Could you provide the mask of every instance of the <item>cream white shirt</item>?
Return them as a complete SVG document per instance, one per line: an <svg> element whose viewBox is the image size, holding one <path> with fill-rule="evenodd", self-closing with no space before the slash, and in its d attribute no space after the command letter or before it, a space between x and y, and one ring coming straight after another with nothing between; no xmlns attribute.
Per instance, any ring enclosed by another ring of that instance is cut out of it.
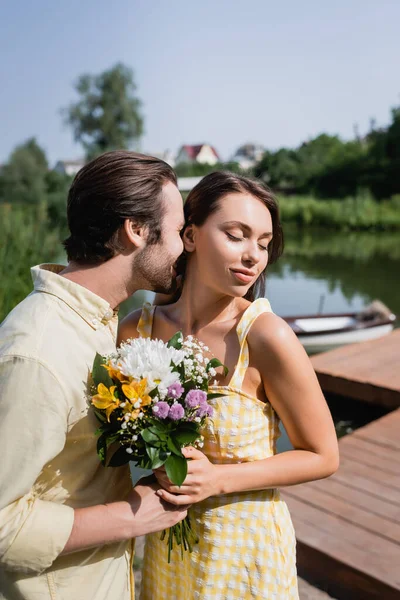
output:
<svg viewBox="0 0 400 600"><path fill-rule="evenodd" d="M31 269L35 290L11 312L0 327L0 600L128 600L134 597L132 566L133 543L120 542L59 557L72 531L74 509L120 500L126 497L132 486L128 467L104 468L97 457L95 431L99 424L89 408L87 396L88 376L96 353L109 354L115 350L117 323L117 316L106 301L78 284L58 275L64 267L58 265L40 265Z"/></svg>

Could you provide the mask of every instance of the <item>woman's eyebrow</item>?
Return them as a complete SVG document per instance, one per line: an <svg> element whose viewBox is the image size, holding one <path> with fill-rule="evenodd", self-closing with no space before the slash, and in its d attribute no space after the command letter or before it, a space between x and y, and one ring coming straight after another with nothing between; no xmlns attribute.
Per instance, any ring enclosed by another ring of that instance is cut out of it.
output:
<svg viewBox="0 0 400 600"><path fill-rule="evenodd" d="M223 223L223 225L228 226L236 226L242 229L244 232L249 233L252 231L251 227L244 223L239 221L228 221ZM261 238L268 237L272 237L272 232L266 232L258 236Z"/></svg>

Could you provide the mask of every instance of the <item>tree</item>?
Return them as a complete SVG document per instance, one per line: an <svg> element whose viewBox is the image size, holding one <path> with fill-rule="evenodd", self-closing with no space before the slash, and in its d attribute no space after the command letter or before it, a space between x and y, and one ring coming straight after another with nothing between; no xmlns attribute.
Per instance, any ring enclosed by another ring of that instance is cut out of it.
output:
<svg viewBox="0 0 400 600"><path fill-rule="evenodd" d="M271 188L289 192L298 189L300 173L298 158L295 150L282 148L275 152L269 151L265 152L260 162L255 166L254 170L255 176L260 178L266 182Z"/></svg>
<svg viewBox="0 0 400 600"><path fill-rule="evenodd" d="M71 126L75 140L83 145L88 158L113 149L129 148L140 139L143 133L143 118L141 114L141 102L136 96L136 87L133 71L125 65L118 63L112 68L98 75L85 74L79 77L75 88L80 97L79 101L62 110L67 125Z"/></svg>
<svg viewBox="0 0 400 600"><path fill-rule="evenodd" d="M1 192L3 202L13 202L33 204L43 200L46 194L46 175L48 171L48 162L44 151L38 144L35 138L31 138L24 143L16 147L12 153L7 164L3 167L2 172Z"/></svg>

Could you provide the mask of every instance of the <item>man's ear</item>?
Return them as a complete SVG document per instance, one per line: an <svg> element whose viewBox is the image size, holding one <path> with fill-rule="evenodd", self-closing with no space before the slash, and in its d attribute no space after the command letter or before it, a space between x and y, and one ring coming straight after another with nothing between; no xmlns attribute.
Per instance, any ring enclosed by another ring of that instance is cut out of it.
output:
<svg viewBox="0 0 400 600"><path fill-rule="evenodd" d="M127 246L131 245L135 248L142 248L146 243L148 232L147 228L133 220L129 219L125 219L122 229L122 235L125 239L125 245Z"/></svg>
<svg viewBox="0 0 400 600"><path fill-rule="evenodd" d="M184 245L185 251L189 252L193 252L195 249L195 226L193 225L188 225L185 229L183 233L182 238Z"/></svg>

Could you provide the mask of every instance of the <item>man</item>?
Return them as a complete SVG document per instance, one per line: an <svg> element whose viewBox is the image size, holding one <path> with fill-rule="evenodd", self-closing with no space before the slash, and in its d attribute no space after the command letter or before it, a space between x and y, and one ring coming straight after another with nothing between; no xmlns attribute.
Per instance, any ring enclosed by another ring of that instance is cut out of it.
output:
<svg viewBox="0 0 400 600"><path fill-rule="evenodd" d="M0 599L126 600L134 597L132 566L132 538L172 526L186 516L186 511L164 503L157 495L155 486L138 485L133 491L128 467L103 468L97 456L95 431L98 424L88 404L88 377L96 352L104 355L115 351L118 305L140 288L167 293L174 290L176 275L174 265L183 248L180 233L184 223L182 201L173 170L163 161L128 151L115 151L103 155L86 165L75 177L68 196L68 219L70 235L64 243L68 258L68 266L42 265L32 268L34 291L11 312L0 328Z"/></svg>

